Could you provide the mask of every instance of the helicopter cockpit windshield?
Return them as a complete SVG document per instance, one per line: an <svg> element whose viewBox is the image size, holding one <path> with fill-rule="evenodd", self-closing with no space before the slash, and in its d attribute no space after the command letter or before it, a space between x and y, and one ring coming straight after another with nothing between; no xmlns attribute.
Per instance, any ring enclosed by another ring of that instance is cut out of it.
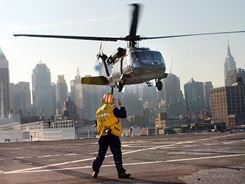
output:
<svg viewBox="0 0 245 184"><path fill-rule="evenodd" d="M132 51L131 54L132 59L135 61L141 62L145 64L158 65L164 65L164 60L160 52L156 51L146 50L135 50L137 51Z"/></svg>

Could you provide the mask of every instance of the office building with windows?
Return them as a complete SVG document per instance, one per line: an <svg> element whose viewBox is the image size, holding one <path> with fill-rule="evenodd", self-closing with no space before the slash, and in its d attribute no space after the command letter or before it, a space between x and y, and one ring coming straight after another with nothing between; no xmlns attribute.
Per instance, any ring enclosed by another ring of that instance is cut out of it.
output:
<svg viewBox="0 0 245 184"><path fill-rule="evenodd" d="M214 120L219 120L219 122L225 122L226 124L226 128L229 129L242 124L245 124L245 86L243 81L239 80L235 85L216 88L211 89L210 95L210 99L212 116Z"/></svg>
<svg viewBox="0 0 245 184"><path fill-rule="evenodd" d="M3 93L1 98L1 102L3 100L3 107L1 106L0 108L4 108L5 109L1 109L0 112L4 112L3 113L3 114L1 113L1 117L4 117L4 115L8 114L10 110L9 93L9 85L10 81L9 76L9 66L8 61L5 56L3 52L0 47L0 85L1 93ZM3 99L2 98L3 96Z"/></svg>
<svg viewBox="0 0 245 184"><path fill-rule="evenodd" d="M34 115L36 115L40 117L41 118L49 118L55 114L55 109L53 106L52 91L51 78L51 74L49 69L46 65L46 64L40 61L33 70L32 77L32 89L33 105Z"/></svg>

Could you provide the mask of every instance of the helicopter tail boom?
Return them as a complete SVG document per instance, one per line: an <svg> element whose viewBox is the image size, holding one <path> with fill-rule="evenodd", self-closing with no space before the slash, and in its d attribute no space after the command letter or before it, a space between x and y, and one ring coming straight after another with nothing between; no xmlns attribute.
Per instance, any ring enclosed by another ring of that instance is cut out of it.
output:
<svg viewBox="0 0 245 184"><path fill-rule="evenodd" d="M81 84L85 84L96 85L108 85L109 83L108 79L104 76L97 76L93 77L82 77L81 82Z"/></svg>

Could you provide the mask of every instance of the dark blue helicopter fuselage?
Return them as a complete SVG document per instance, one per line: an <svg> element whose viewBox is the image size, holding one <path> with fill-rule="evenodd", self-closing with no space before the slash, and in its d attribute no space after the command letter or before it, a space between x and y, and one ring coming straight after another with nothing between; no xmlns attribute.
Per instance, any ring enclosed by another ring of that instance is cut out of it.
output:
<svg viewBox="0 0 245 184"><path fill-rule="evenodd" d="M130 48L126 48L126 55L122 57L118 58L117 58L112 67L111 77L110 75L109 80L111 85L116 85L117 82L123 81L124 86L125 85L132 84L137 84L150 81L151 80L155 79L160 80L167 77L165 72L166 68L166 65L161 53L159 51L155 51L151 50L148 48L135 48L128 47Z"/></svg>

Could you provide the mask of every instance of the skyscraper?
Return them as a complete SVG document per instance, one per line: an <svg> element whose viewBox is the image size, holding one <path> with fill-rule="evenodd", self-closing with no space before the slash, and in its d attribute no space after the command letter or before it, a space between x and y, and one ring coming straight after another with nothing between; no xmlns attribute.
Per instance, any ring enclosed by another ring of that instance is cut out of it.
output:
<svg viewBox="0 0 245 184"><path fill-rule="evenodd" d="M210 81L208 82L203 82L203 90L204 98L205 106L206 110L208 110L209 112L210 108L210 91L213 87L212 82Z"/></svg>
<svg viewBox="0 0 245 184"><path fill-rule="evenodd" d="M0 89L3 91L4 109L4 114L8 114L10 109L9 94L9 74L8 61L5 56L3 52L0 47L0 81L2 82L3 88L4 89ZM2 111L2 110L0 111L1 113ZM1 106L0 108L2 108Z"/></svg>
<svg viewBox="0 0 245 184"><path fill-rule="evenodd" d="M75 103L77 107L79 114L82 119L90 119L90 120L95 118L95 114L99 106L100 108L101 104L101 100L104 86L88 85L75 84ZM82 115L81 113L82 111Z"/></svg>
<svg viewBox="0 0 245 184"><path fill-rule="evenodd" d="M177 116L186 114L186 110L183 96L182 92L180 88L180 82L179 78L175 75L171 73L169 73L167 78L165 79L163 84L164 86L164 98L166 101L166 108L167 114L170 118L170 116L176 117Z"/></svg>
<svg viewBox="0 0 245 184"><path fill-rule="evenodd" d="M224 74L225 82L225 86L231 86L232 84L232 82L231 77L234 72L235 74L236 66L236 61L235 63L234 58L231 54L230 47L228 43L227 55L225 59L224 68Z"/></svg>
<svg viewBox="0 0 245 184"><path fill-rule="evenodd" d="M211 107L212 111L212 115L214 120L218 120L226 123L226 128L229 129L234 127L235 126L240 125L244 125L245 123L245 85L242 81L238 81L236 85L216 88L211 89L210 98Z"/></svg>
<svg viewBox="0 0 245 184"><path fill-rule="evenodd" d="M245 82L245 70L240 68L238 68L234 71L236 72L230 73L229 78L230 81L233 86L237 81L238 78L242 78L243 82Z"/></svg>
<svg viewBox="0 0 245 184"><path fill-rule="evenodd" d="M31 111L31 98L30 87L30 83L28 82L19 82L16 84L10 83L10 109L11 109L13 113L21 113L22 118L23 117L27 117L30 115Z"/></svg>
<svg viewBox="0 0 245 184"><path fill-rule="evenodd" d="M51 89L52 103L52 109L54 109L55 115L57 115L56 106L56 84L55 83L51 83Z"/></svg>
<svg viewBox="0 0 245 184"><path fill-rule="evenodd" d="M45 64L40 61L33 70L32 79L32 86L33 102L33 106L35 115L37 115L41 117L50 118L50 116L55 114L55 110L52 103L53 101L52 97L51 78L51 74L49 69Z"/></svg>
<svg viewBox="0 0 245 184"><path fill-rule="evenodd" d="M198 115L207 107L205 107L204 94L204 86L202 82L200 82L194 81L193 77L189 82L184 85L184 89L186 104L187 102L188 110L189 110L191 114Z"/></svg>
<svg viewBox="0 0 245 184"><path fill-rule="evenodd" d="M237 68L235 77L235 81L237 81L237 78L242 78L242 79L245 84L245 69Z"/></svg>
<svg viewBox="0 0 245 184"><path fill-rule="evenodd" d="M138 85L133 85L129 87L127 85L126 91L125 89L125 94L126 92L133 95L134 94L138 95L138 99L140 99L142 103L143 104L147 102L148 104L148 108L151 109L156 108L158 104L157 94L159 93L154 87L150 87L144 84L140 84ZM138 110L138 108L135 109L135 107L133 103L132 106L133 111ZM136 91L134 93L132 90L133 87L139 90ZM127 109L129 108L127 105ZM131 89L131 92L130 91Z"/></svg>
<svg viewBox="0 0 245 184"><path fill-rule="evenodd" d="M62 109L65 101L66 101L68 92L66 80L65 81L64 75L58 75L58 77L56 89L56 96L57 104L58 114L61 114L62 113Z"/></svg>
<svg viewBox="0 0 245 184"><path fill-rule="evenodd" d="M70 81L70 88L71 92L70 93L71 101L75 101L75 95L76 97L75 90L76 92L75 87L78 83L79 84L81 85L81 77L79 73L79 67L77 67L77 75L76 75L74 80Z"/></svg>

